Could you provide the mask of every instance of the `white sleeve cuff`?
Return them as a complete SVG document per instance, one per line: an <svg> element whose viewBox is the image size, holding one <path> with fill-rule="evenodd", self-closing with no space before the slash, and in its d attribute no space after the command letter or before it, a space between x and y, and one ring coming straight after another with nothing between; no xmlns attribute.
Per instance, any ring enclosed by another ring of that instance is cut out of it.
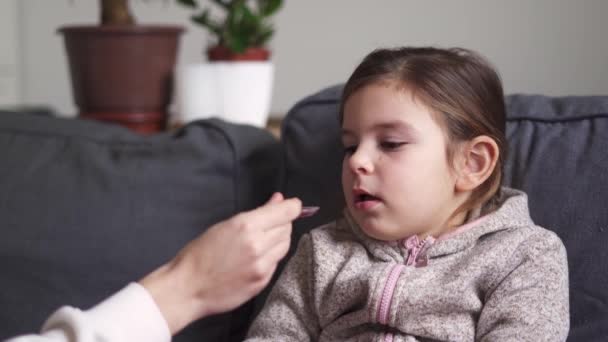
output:
<svg viewBox="0 0 608 342"><path fill-rule="evenodd" d="M43 326L41 335L24 335L11 339L5 342L96 342L100 341L117 342L133 342L137 341L154 342L170 342L171 338L169 327L152 297L144 287L136 283L131 283L120 291L86 312L75 308L66 306L61 308L51 315Z"/></svg>
<svg viewBox="0 0 608 342"><path fill-rule="evenodd" d="M171 338L169 327L157 305L149 293L144 287L137 283L131 283L120 291L94 307L84 312L85 318L93 327L103 335L108 336L110 341L123 341L127 342L138 341L161 342L169 342Z"/></svg>

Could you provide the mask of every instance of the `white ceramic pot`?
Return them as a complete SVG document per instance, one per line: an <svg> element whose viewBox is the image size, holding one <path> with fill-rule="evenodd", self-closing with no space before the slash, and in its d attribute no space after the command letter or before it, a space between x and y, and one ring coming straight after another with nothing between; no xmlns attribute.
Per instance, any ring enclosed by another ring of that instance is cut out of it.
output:
<svg viewBox="0 0 608 342"><path fill-rule="evenodd" d="M235 123L248 124L260 127L265 127L269 113L272 94L274 67L272 62L242 62L214 62L194 64L179 68L176 74L176 120L182 123L186 123L194 120L215 117Z"/></svg>

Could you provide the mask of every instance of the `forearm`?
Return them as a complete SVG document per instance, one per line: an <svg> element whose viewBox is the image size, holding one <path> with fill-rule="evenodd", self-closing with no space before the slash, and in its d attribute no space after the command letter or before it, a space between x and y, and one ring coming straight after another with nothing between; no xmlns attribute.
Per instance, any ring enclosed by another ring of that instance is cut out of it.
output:
<svg viewBox="0 0 608 342"><path fill-rule="evenodd" d="M139 282L150 294L163 316L169 328L171 335L173 335L180 331L189 324L205 315L204 302L197 290L193 285L198 284L202 280L192 281L187 280L193 275L187 273L183 266L176 262L172 262L162 266L139 281Z"/></svg>

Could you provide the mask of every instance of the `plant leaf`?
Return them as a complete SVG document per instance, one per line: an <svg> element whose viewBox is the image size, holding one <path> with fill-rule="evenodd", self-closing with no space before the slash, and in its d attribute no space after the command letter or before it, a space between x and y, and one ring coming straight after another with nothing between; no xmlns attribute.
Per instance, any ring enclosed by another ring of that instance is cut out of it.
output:
<svg viewBox="0 0 608 342"><path fill-rule="evenodd" d="M193 0L177 0L178 3L184 6L192 8L197 8L197 3Z"/></svg>
<svg viewBox="0 0 608 342"><path fill-rule="evenodd" d="M279 10L282 5L282 0L258 0L258 4L260 13L262 16L266 17L270 16L274 14Z"/></svg>
<svg viewBox="0 0 608 342"><path fill-rule="evenodd" d="M241 25L241 34L243 38L247 43L247 47L256 46L256 40L264 26L263 27L262 17L255 15L249 7L245 7L243 14L243 19Z"/></svg>
<svg viewBox="0 0 608 342"><path fill-rule="evenodd" d="M239 1L234 3L231 8L226 19L227 29L232 32L237 32L241 24L244 14L244 10L245 6L244 3Z"/></svg>
<svg viewBox="0 0 608 342"><path fill-rule="evenodd" d="M257 35L255 39L254 46L264 46L274 34L274 27L271 25L264 25L260 30Z"/></svg>
<svg viewBox="0 0 608 342"><path fill-rule="evenodd" d="M192 15L191 20L195 23L199 25L207 28L217 36L221 36L221 28L219 24L213 21L210 17L210 13L209 9L205 9L204 11L197 15Z"/></svg>
<svg viewBox="0 0 608 342"><path fill-rule="evenodd" d="M206 9L204 11L198 14L193 15L191 18L194 22L203 26L208 26L210 20L209 19L209 11L210 10Z"/></svg>
<svg viewBox="0 0 608 342"><path fill-rule="evenodd" d="M233 3L240 1L238 0L213 0L213 3L225 9L225 10L229 10L233 5Z"/></svg>
<svg viewBox="0 0 608 342"><path fill-rule="evenodd" d="M247 47L247 44L243 37L238 35L229 35L226 40L226 44L230 50L234 52L241 53L245 51Z"/></svg>
<svg viewBox="0 0 608 342"><path fill-rule="evenodd" d="M256 31L260 29L261 27L261 18L258 16L254 15L254 13L246 6L244 6L242 10L242 15L241 24L244 29L248 31Z"/></svg>
<svg viewBox="0 0 608 342"><path fill-rule="evenodd" d="M209 2L220 7L225 10L226 16L220 20L214 20L209 12L211 8L207 8L200 13L192 16L192 21L197 24L204 27L217 36L218 44L225 46L234 52L238 53L242 52L251 47L263 46L274 34L274 30L273 26L266 22L266 18L275 13L282 6L283 0L254 0L209 0ZM183 4L187 4L187 6L196 5L197 0L177 0Z"/></svg>

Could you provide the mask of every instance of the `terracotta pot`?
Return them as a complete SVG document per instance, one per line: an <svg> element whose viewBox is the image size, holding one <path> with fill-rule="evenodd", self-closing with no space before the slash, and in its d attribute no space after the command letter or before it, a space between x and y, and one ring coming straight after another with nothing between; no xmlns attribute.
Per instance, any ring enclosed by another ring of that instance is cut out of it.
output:
<svg viewBox="0 0 608 342"><path fill-rule="evenodd" d="M212 46L207 51L208 60L211 61L265 61L269 60L270 56L270 51L264 48L250 48L246 50L242 53L236 53L224 46Z"/></svg>
<svg viewBox="0 0 608 342"><path fill-rule="evenodd" d="M179 35L183 32L183 28L175 26L137 26L76 26L59 28L59 32L64 35L71 74L73 95L81 117L118 123L141 133L152 133L162 131L165 127L167 120L167 107L171 99L172 76L175 64Z"/></svg>

